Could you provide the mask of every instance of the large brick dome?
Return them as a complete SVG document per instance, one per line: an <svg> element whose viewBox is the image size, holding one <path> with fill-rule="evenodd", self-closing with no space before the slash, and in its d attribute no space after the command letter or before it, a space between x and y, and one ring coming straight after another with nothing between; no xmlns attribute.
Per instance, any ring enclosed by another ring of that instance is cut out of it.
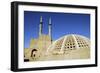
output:
<svg viewBox="0 0 100 73"><path fill-rule="evenodd" d="M85 49L90 49L90 40L87 38L83 36L74 34L69 34L71 35L67 35L60 38L54 42L53 43L51 46L49 46L48 50L47 48L47 53L53 54L57 54L55 55L60 54L66 54L70 52L72 50Z"/></svg>

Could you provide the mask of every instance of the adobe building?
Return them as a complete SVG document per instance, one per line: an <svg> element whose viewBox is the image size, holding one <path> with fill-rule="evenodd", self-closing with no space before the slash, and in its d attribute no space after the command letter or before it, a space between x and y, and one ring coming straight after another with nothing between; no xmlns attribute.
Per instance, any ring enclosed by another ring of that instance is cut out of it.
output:
<svg viewBox="0 0 100 73"><path fill-rule="evenodd" d="M31 61L31 60L35 60L39 58L39 57L43 57L45 52L46 52L46 51L49 45L50 46L52 42L52 34L51 36L52 32L51 34L52 30L51 18L49 18L48 29L49 30L48 34L43 34L43 24L42 15L40 18L39 31L39 37L36 39L32 38L30 41L30 47L27 49L25 49L25 57L23 58L28 59ZM33 59L32 56L29 55L33 55L31 54L35 54L37 55L33 56ZM32 50L35 50L37 51L33 51L33 53L32 52Z"/></svg>

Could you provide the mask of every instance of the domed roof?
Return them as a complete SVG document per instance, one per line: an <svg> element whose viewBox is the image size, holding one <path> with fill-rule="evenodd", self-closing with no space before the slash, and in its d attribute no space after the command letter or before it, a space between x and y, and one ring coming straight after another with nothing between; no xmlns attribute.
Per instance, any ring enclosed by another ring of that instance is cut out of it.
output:
<svg viewBox="0 0 100 73"><path fill-rule="evenodd" d="M67 35L60 38L54 42L53 41L52 46L51 44L47 50L47 53L58 54L63 54L61 53L66 54L68 50L75 50L83 48L90 48L90 40L87 38L83 36L74 34L69 34L71 35Z"/></svg>

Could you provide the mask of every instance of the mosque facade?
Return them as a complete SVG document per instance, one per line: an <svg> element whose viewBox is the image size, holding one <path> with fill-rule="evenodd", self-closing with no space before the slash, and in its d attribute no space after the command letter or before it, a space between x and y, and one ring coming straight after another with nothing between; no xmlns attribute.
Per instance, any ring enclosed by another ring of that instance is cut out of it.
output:
<svg viewBox="0 0 100 73"><path fill-rule="evenodd" d="M52 35L51 35L52 33L51 33L52 32L52 24L51 24L51 18L49 18L49 23L48 23L48 34L43 34L43 19L42 19L42 16L40 17L39 32L38 34L39 34L39 37L36 39L33 38L30 40L30 47L28 49L25 49L25 54L24 57L25 59L34 60L42 56L43 57L45 52L46 52L46 49L48 48L48 46L50 46L52 42ZM33 53L32 50L36 50ZM34 56L31 55L35 54ZM36 53L36 54L35 53Z"/></svg>

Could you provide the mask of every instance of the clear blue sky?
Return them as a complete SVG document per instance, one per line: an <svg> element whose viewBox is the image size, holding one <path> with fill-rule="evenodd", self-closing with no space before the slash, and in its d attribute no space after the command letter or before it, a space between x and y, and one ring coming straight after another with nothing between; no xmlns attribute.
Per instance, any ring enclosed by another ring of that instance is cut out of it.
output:
<svg viewBox="0 0 100 73"><path fill-rule="evenodd" d="M53 40L55 40L61 37L62 36L69 34L77 34L82 35L88 38L90 38L90 15L88 14L81 14L77 13L79 14L73 13L55 13L51 12L53 13L49 12L38 12L28 11L24 11L24 47L27 48L29 47L31 37L32 38L38 38L39 26L40 20L40 16L44 17L43 18L43 34L48 34L48 23L49 17L51 17L52 23L52 36Z"/></svg>

